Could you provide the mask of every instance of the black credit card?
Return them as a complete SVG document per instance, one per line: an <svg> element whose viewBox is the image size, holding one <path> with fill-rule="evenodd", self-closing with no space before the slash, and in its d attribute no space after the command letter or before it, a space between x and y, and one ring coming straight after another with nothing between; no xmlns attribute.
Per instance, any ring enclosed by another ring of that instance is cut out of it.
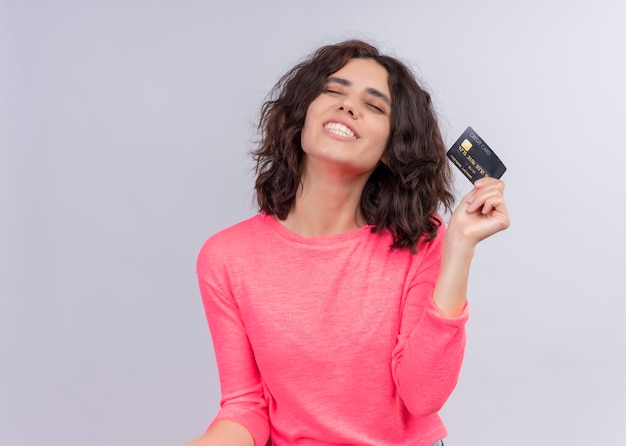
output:
<svg viewBox="0 0 626 446"><path fill-rule="evenodd" d="M447 156L472 183L483 177L493 177L498 179L506 172L506 167L480 136L469 126L448 151Z"/></svg>

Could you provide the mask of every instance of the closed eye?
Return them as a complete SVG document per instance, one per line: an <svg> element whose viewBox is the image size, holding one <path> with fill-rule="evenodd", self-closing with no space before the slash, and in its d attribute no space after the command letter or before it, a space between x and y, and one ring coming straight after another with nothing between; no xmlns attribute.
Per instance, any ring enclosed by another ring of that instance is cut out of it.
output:
<svg viewBox="0 0 626 446"><path fill-rule="evenodd" d="M384 113L385 111L384 109L374 104L370 103L367 104L368 107L376 112L380 113Z"/></svg>

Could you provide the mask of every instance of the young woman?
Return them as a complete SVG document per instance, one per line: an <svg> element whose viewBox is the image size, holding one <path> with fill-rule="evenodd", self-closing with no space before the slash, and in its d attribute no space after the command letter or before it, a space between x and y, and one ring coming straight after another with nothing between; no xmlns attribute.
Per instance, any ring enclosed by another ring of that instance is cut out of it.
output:
<svg viewBox="0 0 626 446"><path fill-rule="evenodd" d="M205 434L189 445L399 445L426 446L440 444L447 433L438 413L456 385L463 357L467 314L466 289L471 260L477 242L509 226L501 181L490 178L480 179L451 215L447 231L437 209L452 206L451 176L443 142L429 97L405 65L361 41L349 41L323 47L288 72L276 86L261 112L262 144L253 152L257 165L256 190L260 214L211 236L202 248L197 265L200 288L214 344L222 393L221 408Z"/></svg>

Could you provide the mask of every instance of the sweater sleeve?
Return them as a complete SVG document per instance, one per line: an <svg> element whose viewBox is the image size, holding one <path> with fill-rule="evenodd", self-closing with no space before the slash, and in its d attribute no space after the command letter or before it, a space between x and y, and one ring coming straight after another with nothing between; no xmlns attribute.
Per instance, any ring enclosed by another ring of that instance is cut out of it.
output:
<svg viewBox="0 0 626 446"><path fill-rule="evenodd" d="M469 313L468 304L457 318L445 318L431 299L438 276L441 259L441 247L445 230L442 224L435 239L422 247L421 257L417 270L409 280L410 282L402 309L400 331L392 357L392 365L393 377L400 396L408 410L416 416L424 416L437 412L445 403L457 384L463 359L466 339L465 327Z"/></svg>
<svg viewBox="0 0 626 446"><path fill-rule="evenodd" d="M209 239L200 252L197 263L197 269L200 291L213 343L219 375L221 390L220 410L210 425L220 420L230 420L242 425L251 433L256 446L264 446L269 438L269 423L267 406L262 384L253 353L236 301L232 293L225 260L221 255L223 251Z"/></svg>

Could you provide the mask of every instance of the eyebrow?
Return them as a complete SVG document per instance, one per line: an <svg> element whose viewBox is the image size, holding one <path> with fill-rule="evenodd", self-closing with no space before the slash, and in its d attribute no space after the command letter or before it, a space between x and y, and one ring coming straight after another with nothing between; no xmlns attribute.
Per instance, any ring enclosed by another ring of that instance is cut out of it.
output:
<svg viewBox="0 0 626 446"><path fill-rule="evenodd" d="M369 87L365 89L367 93L379 98L384 101L387 105L391 106L391 99L386 95L378 90L374 88ZM353 85L353 83L347 79L336 77L330 77L326 80L329 82L334 82L344 86L349 87Z"/></svg>

